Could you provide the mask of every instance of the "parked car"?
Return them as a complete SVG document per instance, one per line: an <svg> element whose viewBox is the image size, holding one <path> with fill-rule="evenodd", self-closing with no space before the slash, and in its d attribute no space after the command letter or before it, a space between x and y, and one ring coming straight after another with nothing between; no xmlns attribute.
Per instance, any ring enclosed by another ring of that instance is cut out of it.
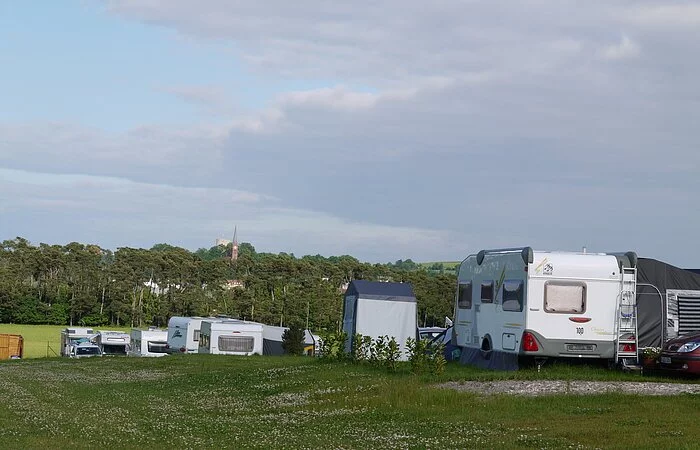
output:
<svg viewBox="0 0 700 450"><path fill-rule="evenodd" d="M431 340L440 335L444 333L446 329L441 327L418 327L418 335L420 340Z"/></svg>
<svg viewBox="0 0 700 450"><path fill-rule="evenodd" d="M694 374L700 374L700 333L694 333L692 334L684 335L669 341L664 345L659 356L659 366L661 369L678 371Z"/></svg>

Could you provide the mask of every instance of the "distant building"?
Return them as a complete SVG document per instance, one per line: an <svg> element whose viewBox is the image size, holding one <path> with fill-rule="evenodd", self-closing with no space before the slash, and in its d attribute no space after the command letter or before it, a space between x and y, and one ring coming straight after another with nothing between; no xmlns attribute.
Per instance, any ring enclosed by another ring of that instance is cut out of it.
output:
<svg viewBox="0 0 700 450"><path fill-rule="evenodd" d="M237 227L234 227L234 232L232 244L232 251L231 260L235 262L238 258L238 254L239 250L237 236Z"/></svg>
<svg viewBox="0 0 700 450"><path fill-rule="evenodd" d="M241 280L226 280L223 286L223 288L228 290L236 288L244 288L245 286L243 281Z"/></svg>

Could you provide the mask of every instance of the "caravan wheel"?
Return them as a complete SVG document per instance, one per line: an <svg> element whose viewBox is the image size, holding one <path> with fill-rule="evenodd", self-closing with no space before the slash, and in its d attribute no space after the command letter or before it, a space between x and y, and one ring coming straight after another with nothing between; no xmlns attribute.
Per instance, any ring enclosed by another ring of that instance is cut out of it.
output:
<svg viewBox="0 0 700 450"><path fill-rule="evenodd" d="M483 359L488 360L491 358L492 351L492 347L490 335L486 335L482 341L481 348L481 354Z"/></svg>

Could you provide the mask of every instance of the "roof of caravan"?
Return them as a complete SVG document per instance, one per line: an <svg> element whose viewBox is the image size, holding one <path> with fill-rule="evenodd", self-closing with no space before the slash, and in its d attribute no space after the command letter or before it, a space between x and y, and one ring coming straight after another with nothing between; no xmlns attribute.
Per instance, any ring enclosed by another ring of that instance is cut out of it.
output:
<svg viewBox="0 0 700 450"><path fill-rule="evenodd" d="M216 331L220 330L239 329L250 331L258 331L258 330L262 332L263 328L263 324L257 322L253 322L231 319L227 320L206 320L206 322L210 323L210 330L214 330Z"/></svg>
<svg viewBox="0 0 700 450"><path fill-rule="evenodd" d="M167 340L167 336L168 332L167 330L158 329L154 330L152 329L148 330L136 329L132 329L131 336L139 336L140 334L142 340L145 338L164 338L164 340Z"/></svg>
<svg viewBox="0 0 700 450"><path fill-rule="evenodd" d="M411 283L378 282L363 280L353 280L346 291L346 295L357 295L359 298L381 300L389 300L413 302L416 301Z"/></svg>

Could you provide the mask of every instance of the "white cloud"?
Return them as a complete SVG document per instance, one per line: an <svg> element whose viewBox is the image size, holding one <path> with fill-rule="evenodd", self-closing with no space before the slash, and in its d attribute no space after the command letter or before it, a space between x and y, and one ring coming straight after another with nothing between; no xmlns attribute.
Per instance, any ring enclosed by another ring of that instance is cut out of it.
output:
<svg viewBox="0 0 700 450"><path fill-rule="evenodd" d="M695 27L700 26L700 5L695 2L691 3L661 2L662 3L634 7L628 14L628 19L632 22L645 26L682 27Z"/></svg>
<svg viewBox="0 0 700 450"><path fill-rule="evenodd" d="M601 55L604 59L611 60L618 60L634 58L638 57L641 52L640 46L635 42L631 40L627 35L623 35L620 42L617 44L610 45L601 50Z"/></svg>

